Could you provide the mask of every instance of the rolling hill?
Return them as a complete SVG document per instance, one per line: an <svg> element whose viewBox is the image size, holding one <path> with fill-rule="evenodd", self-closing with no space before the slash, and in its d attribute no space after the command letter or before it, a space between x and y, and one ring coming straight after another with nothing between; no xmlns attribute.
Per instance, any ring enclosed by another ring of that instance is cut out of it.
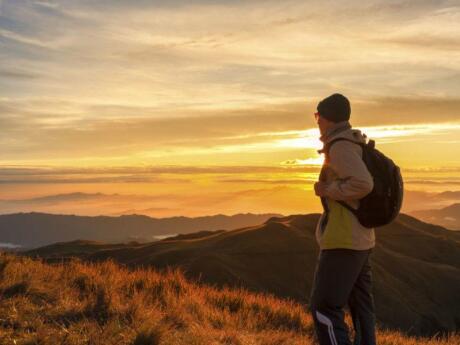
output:
<svg viewBox="0 0 460 345"><path fill-rule="evenodd" d="M111 259L130 267L152 266L160 270L170 267L181 267L186 277L219 287L244 287L252 291L272 293L279 297L291 298L302 303L307 303L318 251L314 236L314 230L319 214L273 217L261 224L224 232L204 233L193 238L171 238L147 244L135 243L109 247L103 244L86 242L58 243L26 252L27 255L53 259L71 255L95 262ZM387 226L377 229L377 244L372 257L375 284L374 289L378 321L384 326L402 330L410 334L425 335L456 330L460 328L460 300L457 295L460 290L460 233L450 231L441 227L422 222L410 216L401 214L396 221Z"/></svg>

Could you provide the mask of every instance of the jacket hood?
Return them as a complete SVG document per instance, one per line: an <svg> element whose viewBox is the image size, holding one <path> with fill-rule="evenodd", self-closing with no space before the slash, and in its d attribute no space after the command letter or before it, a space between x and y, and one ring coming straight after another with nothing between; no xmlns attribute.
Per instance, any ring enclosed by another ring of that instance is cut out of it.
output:
<svg viewBox="0 0 460 345"><path fill-rule="evenodd" d="M328 132L320 137L320 140L325 144L337 138L346 138L357 142L366 143L367 137L361 130L352 128L348 121L343 121L337 123L328 130Z"/></svg>
<svg viewBox="0 0 460 345"><path fill-rule="evenodd" d="M367 136L358 129L347 129L345 130L340 132L328 138L329 139L325 142L329 142L337 138L345 138L358 142L362 143L366 143L367 141Z"/></svg>

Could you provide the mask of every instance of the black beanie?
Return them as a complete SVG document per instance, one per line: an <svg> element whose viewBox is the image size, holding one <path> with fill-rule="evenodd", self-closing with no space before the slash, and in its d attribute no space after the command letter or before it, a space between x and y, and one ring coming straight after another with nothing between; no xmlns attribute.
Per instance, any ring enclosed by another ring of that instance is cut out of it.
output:
<svg viewBox="0 0 460 345"><path fill-rule="evenodd" d="M319 115L333 122L348 121L350 117L351 109L349 101L346 97L339 93L335 93L326 98L319 102L317 109Z"/></svg>

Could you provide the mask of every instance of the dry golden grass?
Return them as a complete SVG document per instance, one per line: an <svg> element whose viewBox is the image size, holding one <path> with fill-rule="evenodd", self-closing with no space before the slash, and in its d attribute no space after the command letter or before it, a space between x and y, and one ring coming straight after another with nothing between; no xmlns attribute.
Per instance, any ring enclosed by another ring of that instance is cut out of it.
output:
<svg viewBox="0 0 460 345"><path fill-rule="evenodd" d="M187 281L179 268L162 273L149 269L129 270L110 261L94 264L85 263L75 260L65 263L50 265L30 258L0 253L0 344L41 345L72 344L104 345L111 344L156 345L215 345L219 344L240 345L303 345L314 344L312 321L305 306L289 300L282 300L270 295L251 293L243 289L217 289ZM396 332L379 330L377 342L381 345L456 345L460 344L460 338L457 334L443 340L410 338Z"/></svg>

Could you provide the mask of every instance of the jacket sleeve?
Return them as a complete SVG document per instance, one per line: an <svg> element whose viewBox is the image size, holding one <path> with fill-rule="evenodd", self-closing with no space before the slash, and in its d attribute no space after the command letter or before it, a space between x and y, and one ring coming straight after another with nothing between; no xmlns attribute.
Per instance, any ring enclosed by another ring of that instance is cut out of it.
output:
<svg viewBox="0 0 460 345"><path fill-rule="evenodd" d="M353 143L344 141L341 141L334 144L329 151L329 165L334 171L338 175L338 179L332 182L326 187L325 192L326 196L332 199L345 201L352 200L361 199L372 191L374 184L373 179L362 159L360 147Z"/></svg>

